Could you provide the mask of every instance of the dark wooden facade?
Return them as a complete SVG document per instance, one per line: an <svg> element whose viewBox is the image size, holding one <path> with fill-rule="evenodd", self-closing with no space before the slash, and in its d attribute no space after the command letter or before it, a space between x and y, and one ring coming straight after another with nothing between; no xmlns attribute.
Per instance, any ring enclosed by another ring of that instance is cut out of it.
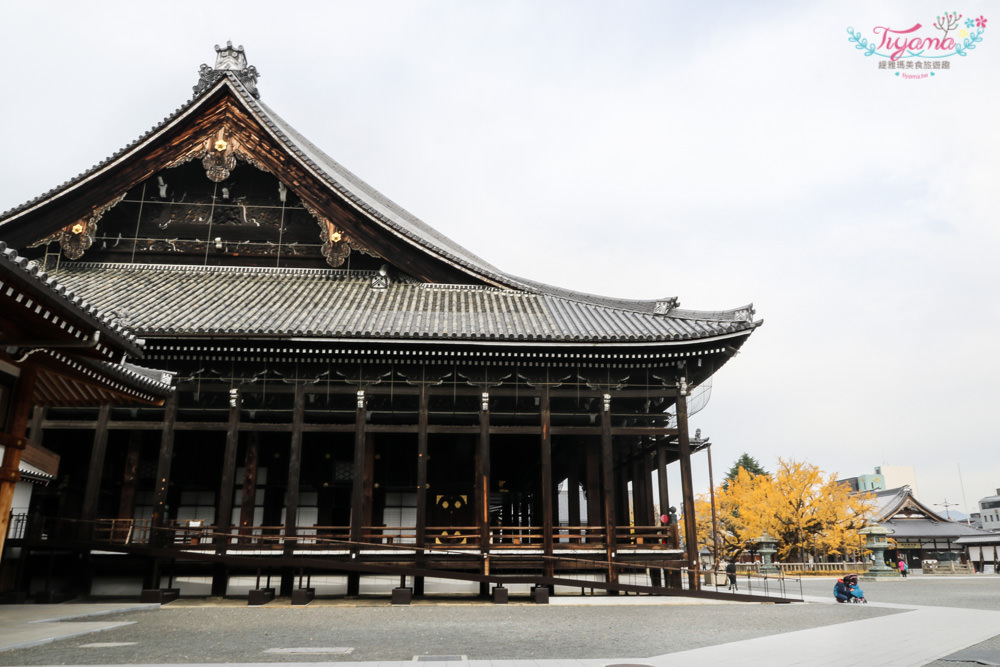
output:
<svg viewBox="0 0 1000 667"><path fill-rule="evenodd" d="M0 241L0 448L0 564L4 550L15 488L21 477L20 468L22 460L40 465L43 472L58 469L58 457L28 438L29 422L35 438L41 425L31 420L35 406L140 405L161 405L171 391L169 375L125 363L128 356L141 357L141 343L129 332L104 318L102 314L42 271L37 263L31 262Z"/></svg>
<svg viewBox="0 0 1000 667"><path fill-rule="evenodd" d="M490 584L590 582L625 591L636 571L651 585L677 583L684 568L696 587L695 539L658 520L669 504L665 467L680 465L684 512L692 509L691 454L702 445L688 434L688 401L759 326L750 307L721 312L681 311L676 300L642 301L596 297L511 277L447 239L385 198L299 136L256 98L255 74L240 50L227 45L213 68L203 67L194 98L141 139L76 180L1 217L0 238L27 247L54 275L145 338L147 363L176 373L176 392L163 408L56 408L36 413L37 437L64 458L57 492L38 498L38 515L90 527L88 549L123 551L147 588L160 586L161 563L211 578L213 593L226 594L233 576L274 572L289 593L304 576L344 575L348 593L358 593L365 575L398 576L421 593L426 576ZM101 560L92 557L82 580L103 576Z"/></svg>

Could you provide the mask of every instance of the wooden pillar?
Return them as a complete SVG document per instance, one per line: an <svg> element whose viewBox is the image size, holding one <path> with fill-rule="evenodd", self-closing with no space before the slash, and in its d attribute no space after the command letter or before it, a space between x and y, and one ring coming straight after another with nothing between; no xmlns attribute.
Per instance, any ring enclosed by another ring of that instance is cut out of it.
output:
<svg viewBox="0 0 1000 667"><path fill-rule="evenodd" d="M643 501L643 507L642 522L644 526L655 526L654 506L652 488L651 464L652 462L651 456L647 454L643 454L640 461L639 474L642 481Z"/></svg>
<svg viewBox="0 0 1000 667"><path fill-rule="evenodd" d="M678 440L680 455L680 466L682 489L682 496L685 531L685 548L688 566L689 590L699 590L699 566L696 519L691 466L691 449L688 428L688 416L686 400L687 384L682 377L677 399L676 407L678 430Z"/></svg>
<svg viewBox="0 0 1000 667"><path fill-rule="evenodd" d="M246 450L244 460L244 472L242 484L240 519L240 526L239 531L241 535L251 535L255 524L256 490L256 482L258 470L259 435L255 430L248 433Z"/></svg>
<svg viewBox="0 0 1000 667"><path fill-rule="evenodd" d="M12 391L12 401L4 439L5 449L0 469L0 558L2 558L3 548L9 528L9 522L15 486L20 479L19 466L23 450L26 445L26 433L33 403L33 394L37 373L35 367L27 367L21 369Z"/></svg>
<svg viewBox="0 0 1000 667"><path fill-rule="evenodd" d="M625 461L621 461L617 471L615 488L616 490L617 525L622 526L631 526L631 519L629 511L631 504L630 505L629 483L630 479L628 467Z"/></svg>
<svg viewBox="0 0 1000 667"><path fill-rule="evenodd" d="M709 481L712 521L712 536L713 546L712 550L713 564L713 570L717 570L719 563L719 543L718 522L716 508L714 480L712 465L711 444L707 443L706 452L708 463Z"/></svg>
<svg viewBox="0 0 1000 667"><path fill-rule="evenodd" d="M299 504L302 452L303 428L304 421L305 385L297 382L294 389L293 420L289 451L289 460L285 502L285 523L284 527L285 543L285 553L290 555L295 547L297 532L297 519Z"/></svg>
<svg viewBox="0 0 1000 667"><path fill-rule="evenodd" d="M600 467L601 447L599 439L589 439L586 443L586 475L587 497L587 512L588 534L592 535L602 523L601 514L602 509L601 496ZM596 541L594 537L589 537L584 541L591 543Z"/></svg>
<svg viewBox="0 0 1000 667"><path fill-rule="evenodd" d="M99 408L98 418L94 434L87 479L80 515L82 522L80 536L87 539L93 535L94 522L98 517L98 506L104 466L105 462L108 436L108 422L110 414L110 405L104 405Z"/></svg>
<svg viewBox="0 0 1000 667"><path fill-rule="evenodd" d="M355 423L354 455L352 488L350 538L352 555L356 558L359 551L359 545L363 536L362 527L365 521L365 474L368 457L366 446L368 441L366 435L366 400L364 390L358 390ZM348 577L347 595L357 596L360 591L360 578L358 573L350 573Z"/></svg>
<svg viewBox="0 0 1000 667"><path fill-rule="evenodd" d="M572 456L567 473L567 524L572 527L577 527L581 525L580 502L580 459L576 456ZM578 537L574 537L569 541L574 542L578 541ZM572 534L575 532L571 529L568 533Z"/></svg>
<svg viewBox="0 0 1000 667"><path fill-rule="evenodd" d="M293 556L297 543L297 526L300 497L300 490L305 394L305 383L297 382L294 389L293 418L290 445L288 472L285 501L285 516L283 552L285 556ZM290 596L294 587L294 572L292 568L285 568L282 572L280 580L279 595Z"/></svg>
<svg viewBox="0 0 1000 667"><path fill-rule="evenodd" d="M601 416L601 423L602 427L601 442L602 491L605 514L604 518L606 534L606 550L608 565L608 572L607 579L609 583L617 583L618 579L617 569L613 565L616 554L615 486L614 484L613 455L611 425L611 394L604 394Z"/></svg>
<svg viewBox="0 0 1000 667"><path fill-rule="evenodd" d="M482 574L490 575L490 562L489 558L490 544L489 492L490 484L490 405L488 392L483 391L481 395L481 408L479 418L480 431L475 460L476 470L476 496L477 522L479 534L479 544L482 557ZM480 597L489 597L489 582L480 582Z"/></svg>
<svg viewBox="0 0 1000 667"><path fill-rule="evenodd" d="M677 534L675 525L669 525L665 529L659 519L664 515L670 516L670 506L667 473L667 459L666 440L662 438L657 441L656 448L656 460L658 480L658 488L660 517L656 518L661 528L662 539L671 548L676 548L680 545L674 538ZM672 580L667 572L667 582Z"/></svg>
<svg viewBox="0 0 1000 667"><path fill-rule="evenodd" d="M215 553L221 555L226 553L230 540L236 461L238 445L241 398L238 388L229 390L229 410L216 510L214 521L216 534L214 539ZM211 590L213 596L225 596L228 589L228 569L224 563L219 562L212 565L213 572Z"/></svg>
<svg viewBox="0 0 1000 667"><path fill-rule="evenodd" d="M364 535L364 527L372 528L374 521L375 499L374 486L374 467L376 458L374 434L366 431L365 438L365 455L363 481L362 523L363 541L370 542L374 539L371 531Z"/></svg>
<svg viewBox="0 0 1000 667"><path fill-rule="evenodd" d="M32 411L29 426L30 430L28 433L29 438L34 445L39 446L43 445L43 430L42 425L47 413L47 408L40 406L35 406Z"/></svg>
<svg viewBox="0 0 1000 667"><path fill-rule="evenodd" d="M541 443L541 468L543 539L543 550L545 557L545 575L551 578L554 574L553 547L553 535L554 531L553 512L552 448L550 390L548 383L542 385L540 401Z"/></svg>
<svg viewBox="0 0 1000 667"><path fill-rule="evenodd" d="M418 429L417 434L418 456L417 466L416 531L417 565L423 565L424 559L424 554L422 550L426 545L427 509L427 485L429 399L426 383L421 383L418 408ZM424 576L414 577L414 594L421 597L424 592Z"/></svg>
<svg viewBox="0 0 1000 667"><path fill-rule="evenodd" d="M656 445L656 459L658 482L659 510L661 515L668 514L669 504L668 482L667 475L667 455L665 441L664 439L659 439Z"/></svg>
<svg viewBox="0 0 1000 667"><path fill-rule="evenodd" d="M633 458L629 467L631 480L632 512L632 526L639 526L643 525L643 498L644 490L642 485L641 468L641 463L637 458Z"/></svg>
<svg viewBox="0 0 1000 667"><path fill-rule="evenodd" d="M118 512L118 519L134 519L135 507L135 499L138 481L138 469L141 456L141 448L143 436L143 432L138 430L132 430L129 435Z"/></svg>
<svg viewBox="0 0 1000 667"><path fill-rule="evenodd" d="M236 465L239 436L239 428L241 404L241 397L238 389L231 389L229 399L230 403L219 491L219 498L215 520L217 536L215 541L216 553L221 554L225 553L229 542L229 535L231 528ZM213 595L225 595L225 589L220 594L213 589Z"/></svg>
<svg viewBox="0 0 1000 667"><path fill-rule="evenodd" d="M358 390L357 395L357 402L355 422L355 432L352 489L350 539L354 544L351 549L357 552L357 544L361 541L363 520L365 463L367 459L366 446L366 402L364 390Z"/></svg>
<svg viewBox="0 0 1000 667"><path fill-rule="evenodd" d="M154 502L151 522L153 531L151 538L155 546L161 545L167 537L166 533L162 530L167 525L166 505L170 479L178 398L178 393L174 392L166 400L161 433L161 438L157 468ZM153 582L152 588L159 588L159 582Z"/></svg>

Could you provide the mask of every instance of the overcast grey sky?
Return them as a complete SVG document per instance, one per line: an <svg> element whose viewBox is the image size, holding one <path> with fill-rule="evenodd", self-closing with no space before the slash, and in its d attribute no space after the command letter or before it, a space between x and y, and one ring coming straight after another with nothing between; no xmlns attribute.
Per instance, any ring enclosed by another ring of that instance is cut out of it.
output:
<svg viewBox="0 0 1000 667"><path fill-rule="evenodd" d="M982 43L930 78L909 80L884 69L848 42L848 26L874 40L877 25L902 30L921 22L925 36L944 7L940 2L645 2L412 0L397 2L58 2L7 0L0 7L0 210L7 210L70 179L132 141L190 98L200 63L214 64L214 44L240 43L259 72L262 99L326 152L426 222L509 273L593 293L636 298L678 297L685 308L720 309L754 303L765 324L715 379L712 401L692 422L712 439L717 479L744 450L773 470L779 457L808 461L842 476L864 475L880 464L915 466L920 498L929 504L957 502L970 508L1000 487L998 330L1000 170L1000 36L1000 5L967 0L949 5L966 19L987 18ZM698 461L698 491L707 490L703 459Z"/></svg>

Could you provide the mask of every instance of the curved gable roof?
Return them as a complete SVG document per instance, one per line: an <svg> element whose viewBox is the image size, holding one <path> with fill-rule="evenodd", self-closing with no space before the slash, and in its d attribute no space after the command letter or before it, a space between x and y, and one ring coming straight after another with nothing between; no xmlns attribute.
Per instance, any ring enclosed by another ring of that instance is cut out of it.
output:
<svg viewBox="0 0 1000 667"><path fill-rule="evenodd" d="M755 319L752 305L721 311L680 310L676 297L650 300L640 300L600 296L563 288L507 274L436 230L368 184L306 139L258 98L255 86L248 87L239 74L230 69L203 71L203 81L191 99L143 135L89 170L46 193L0 215L0 235L24 244L25 222L51 203L72 198L75 192L130 161L135 160L165 141L185 123L193 122L221 96L226 96L251 118L303 169L325 184L330 193L351 206L382 230L422 253L448 265L477 281L496 287L555 297L564 300L644 314L666 316L679 320L692 320L723 323L730 329L749 333L763 322ZM30 231L38 238L40 232L35 228Z"/></svg>

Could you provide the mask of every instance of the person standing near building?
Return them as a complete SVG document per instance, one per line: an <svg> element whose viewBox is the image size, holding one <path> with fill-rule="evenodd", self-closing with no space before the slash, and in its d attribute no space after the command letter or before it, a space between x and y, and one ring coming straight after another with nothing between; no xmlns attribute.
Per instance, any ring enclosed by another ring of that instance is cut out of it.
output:
<svg viewBox="0 0 1000 667"><path fill-rule="evenodd" d="M903 578L906 578L908 573L908 568L905 562L901 556L898 562L898 567L899 571Z"/></svg>

